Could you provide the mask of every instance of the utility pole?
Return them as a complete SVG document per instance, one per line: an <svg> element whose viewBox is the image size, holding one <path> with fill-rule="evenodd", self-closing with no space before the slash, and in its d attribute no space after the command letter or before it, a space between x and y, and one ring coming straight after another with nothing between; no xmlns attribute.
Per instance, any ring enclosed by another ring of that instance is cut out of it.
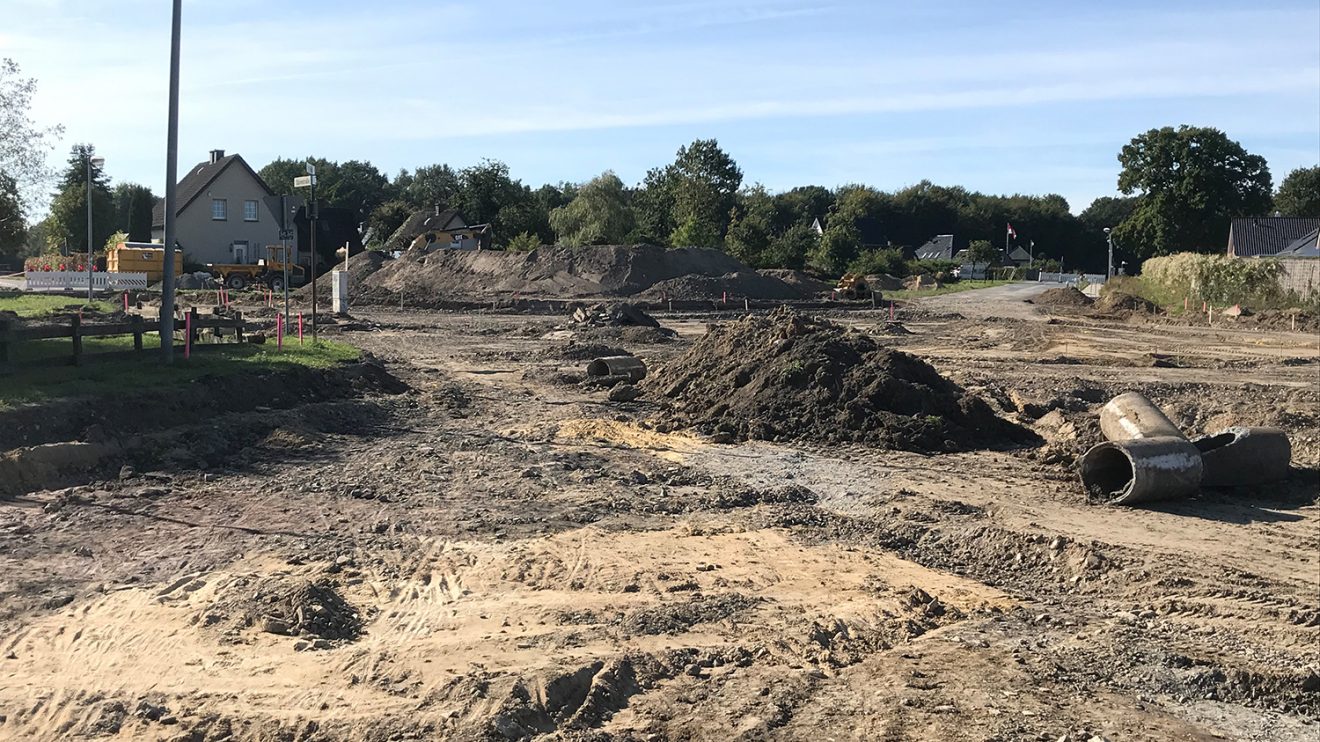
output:
<svg viewBox="0 0 1320 742"><path fill-rule="evenodd" d="M166 176L164 212L164 231L162 299L160 321L160 334L163 362L168 365L173 362L174 324L174 296L176 284L174 270L176 205L180 46L181 0L173 0L168 115Z"/></svg>
<svg viewBox="0 0 1320 742"><path fill-rule="evenodd" d="M1108 246L1108 255L1106 280L1113 278L1113 242L1112 231L1110 227L1105 227L1103 231L1106 234Z"/></svg>
<svg viewBox="0 0 1320 742"><path fill-rule="evenodd" d="M312 319L311 326L313 342L317 341L317 280L316 239L318 212L316 198L316 187L317 179L315 165L310 161L306 163L306 175L294 179L294 188L310 187L310 200L307 206L307 214L310 232L310 260L312 299Z"/></svg>
<svg viewBox="0 0 1320 742"><path fill-rule="evenodd" d="M89 305L93 299L93 287L92 283L94 268L94 252L92 231L93 227L92 204L92 165L101 166L104 162L104 158L93 157L90 149L84 153L87 183L86 192L87 207L86 211L87 225L87 273L88 283L87 300Z"/></svg>

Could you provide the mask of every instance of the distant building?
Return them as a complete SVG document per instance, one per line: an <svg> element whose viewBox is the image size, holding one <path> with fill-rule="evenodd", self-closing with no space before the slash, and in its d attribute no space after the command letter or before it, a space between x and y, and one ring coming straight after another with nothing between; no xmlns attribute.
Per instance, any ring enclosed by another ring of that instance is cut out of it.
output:
<svg viewBox="0 0 1320 742"><path fill-rule="evenodd" d="M1033 260L1033 258L1029 251L1019 246L1009 253L1008 257L1008 261L1013 263L1020 267L1028 267Z"/></svg>
<svg viewBox="0 0 1320 742"><path fill-rule="evenodd" d="M1228 240L1227 255L1231 257L1266 257L1273 256L1290 247L1313 231L1320 228L1320 219L1314 218L1284 217L1253 217L1232 220Z"/></svg>
<svg viewBox="0 0 1320 742"><path fill-rule="evenodd" d="M953 260L958 251L955 248L955 237L951 234L937 235L915 249L915 258L919 260L931 260L946 261Z"/></svg>
<svg viewBox="0 0 1320 742"><path fill-rule="evenodd" d="M224 150L212 150L208 160L196 165L177 184L176 238L183 251L186 263L232 263L253 264L266 257L265 246L279 243L279 227L277 215L270 210L279 206L276 195L257 173L237 154L226 156ZM164 199L158 201L153 211L152 240L164 242Z"/></svg>
<svg viewBox="0 0 1320 742"><path fill-rule="evenodd" d="M420 211L414 214L389 237L385 244L386 251L400 251L418 247L430 249L452 249L471 250L492 248L493 232L490 224L468 224L460 211L437 206L432 209Z"/></svg>

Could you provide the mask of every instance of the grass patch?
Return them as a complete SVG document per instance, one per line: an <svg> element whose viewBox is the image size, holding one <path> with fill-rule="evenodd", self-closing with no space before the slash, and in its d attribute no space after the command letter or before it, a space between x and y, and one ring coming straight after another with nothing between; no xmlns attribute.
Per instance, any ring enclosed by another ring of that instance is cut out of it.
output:
<svg viewBox="0 0 1320 742"><path fill-rule="evenodd" d="M94 397L120 394L126 391L168 390L184 386L203 377L251 372L289 370L297 367L326 368L359 359L360 352L351 346L333 341L308 342L304 345L286 343L283 351L276 350L274 345L231 344L196 353L186 362L182 356L182 346L176 347L174 366L166 367L159 362L159 340L152 334L152 341L144 340L145 349L143 358L107 359L85 358L85 365L25 368L22 361L71 355L71 339L58 339L28 342L19 346L16 374L0 377L0 409L22 403L70 397ZM84 342L85 354L132 349L132 337L121 337L87 338Z"/></svg>
<svg viewBox="0 0 1320 742"><path fill-rule="evenodd" d="M883 299L903 300L954 293L978 289L988 288L1010 284L1016 282L1007 280L973 280L969 279L941 285L937 288L914 290L883 291Z"/></svg>
<svg viewBox="0 0 1320 742"><path fill-rule="evenodd" d="M21 293L17 294L0 295L0 312L10 311L23 318L37 318L60 314L76 313L80 307L87 311L102 313L112 313L118 306L104 301L94 301L89 304L82 298L71 295L57 295Z"/></svg>

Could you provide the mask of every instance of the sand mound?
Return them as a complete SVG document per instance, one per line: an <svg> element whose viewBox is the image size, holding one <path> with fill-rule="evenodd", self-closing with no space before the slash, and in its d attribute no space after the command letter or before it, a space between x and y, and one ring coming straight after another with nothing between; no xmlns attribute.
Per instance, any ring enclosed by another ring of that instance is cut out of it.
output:
<svg viewBox="0 0 1320 742"><path fill-rule="evenodd" d="M739 439L802 439L867 442L886 448L931 452L970 449L1029 439L1031 434L995 416L981 399L968 395L920 359L879 346L872 336L781 308L766 316L751 316L711 329L681 357L661 367L643 383L651 397L668 400L673 423Z"/></svg>
<svg viewBox="0 0 1320 742"><path fill-rule="evenodd" d="M1101 313L1113 313L1127 311L1150 313L1155 313L1159 310L1156 304L1141 297L1119 291L1103 292L1100 298L1094 305L1094 310Z"/></svg>
<svg viewBox="0 0 1320 742"><path fill-rule="evenodd" d="M1034 304L1042 306L1065 307L1088 307L1095 303L1093 299L1087 296L1073 286L1048 289L1031 300Z"/></svg>
<svg viewBox="0 0 1320 742"><path fill-rule="evenodd" d="M814 293L792 285L777 277L765 275L756 271L746 270L726 274L721 276L689 275L658 282L640 294L642 298L655 301L668 299L679 300L721 300L726 297L731 300L745 298L787 300L808 298Z"/></svg>
<svg viewBox="0 0 1320 742"><path fill-rule="evenodd" d="M804 294L811 297L829 293L834 289L834 284L814 277L804 271L788 269L759 269L757 272L764 276L775 278L797 289Z"/></svg>
<svg viewBox="0 0 1320 742"><path fill-rule="evenodd" d="M397 302L401 290L409 302L425 305L428 301L527 298L580 298L637 295L663 282L684 277L722 278L732 274L749 274L756 277L738 281L739 290L771 291L782 296L795 294L784 282L758 275L736 259L718 250L703 248L666 249L650 245L577 247L544 246L523 254L500 251L410 250L398 259L384 265L364 281L361 294L366 301Z"/></svg>
<svg viewBox="0 0 1320 742"><path fill-rule="evenodd" d="M347 261L347 271L349 275L350 300L358 295L367 278L395 259L389 255L380 251L368 250L352 256ZM325 274L323 282L318 276L317 289L318 297L327 299L331 296L332 288L330 276ZM311 286L310 282L293 293L302 298L311 298ZM344 263L336 263L331 270L344 270Z"/></svg>

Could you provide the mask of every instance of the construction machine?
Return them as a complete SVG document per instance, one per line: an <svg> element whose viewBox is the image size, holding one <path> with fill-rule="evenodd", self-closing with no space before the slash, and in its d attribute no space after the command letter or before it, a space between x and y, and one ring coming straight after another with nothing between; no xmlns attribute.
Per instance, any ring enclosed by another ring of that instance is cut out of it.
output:
<svg viewBox="0 0 1320 742"><path fill-rule="evenodd" d="M838 281L835 290L838 295L848 299L860 299L870 297L871 292L863 274L845 273Z"/></svg>
<svg viewBox="0 0 1320 742"><path fill-rule="evenodd" d="M254 264L208 264L207 269L230 290L241 290L253 284L264 284L274 291L283 291L286 271L285 260L286 247L279 245L266 245L267 257ZM307 272L303 266L291 262L286 266L290 287L300 286L307 281Z"/></svg>

